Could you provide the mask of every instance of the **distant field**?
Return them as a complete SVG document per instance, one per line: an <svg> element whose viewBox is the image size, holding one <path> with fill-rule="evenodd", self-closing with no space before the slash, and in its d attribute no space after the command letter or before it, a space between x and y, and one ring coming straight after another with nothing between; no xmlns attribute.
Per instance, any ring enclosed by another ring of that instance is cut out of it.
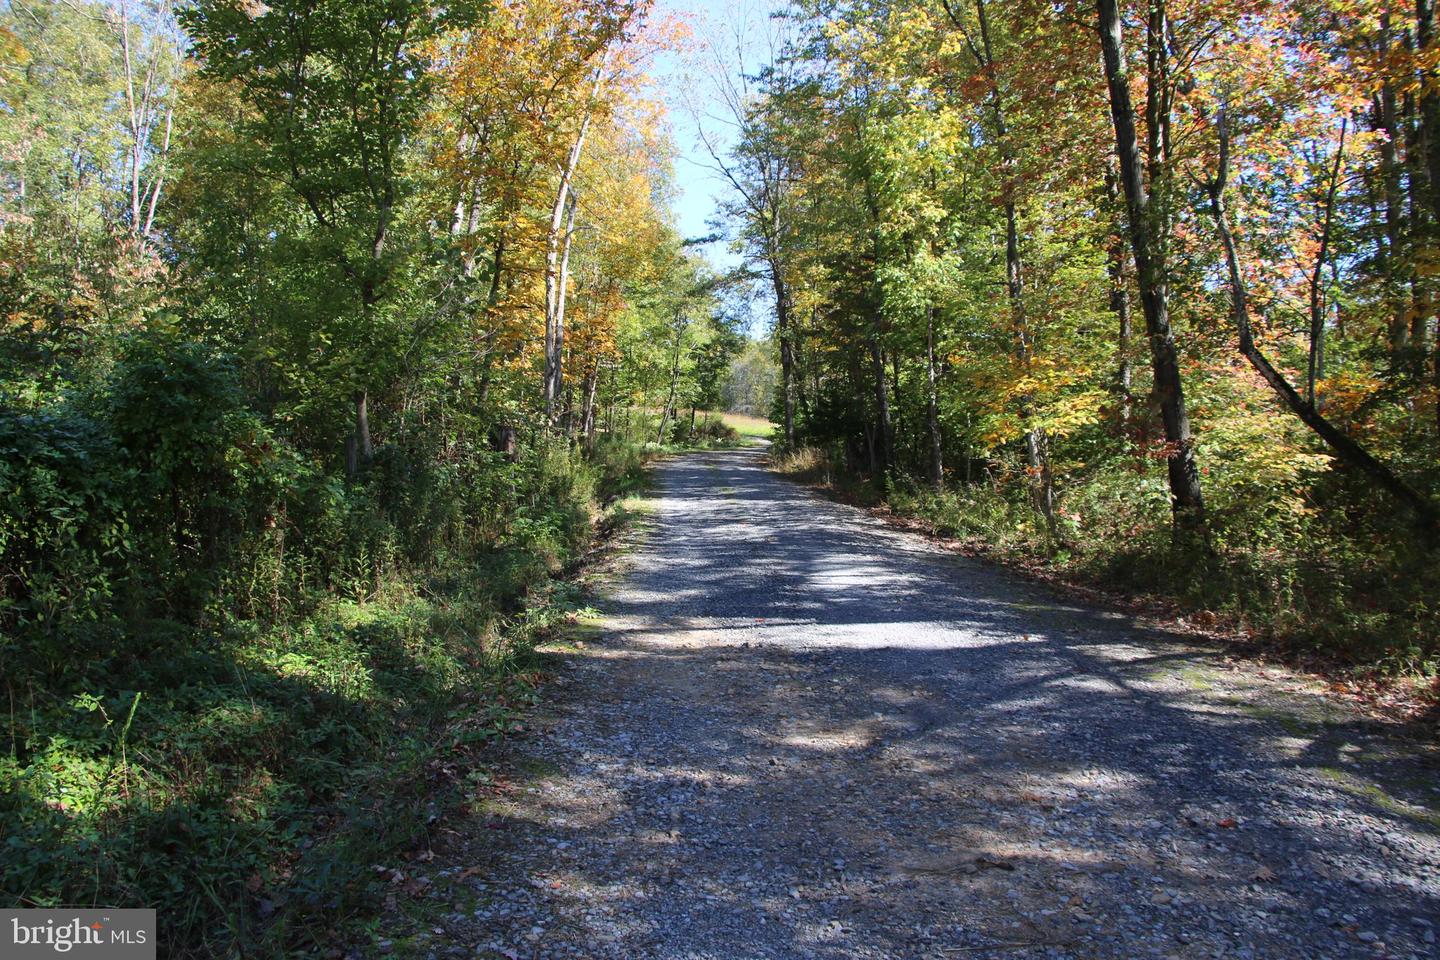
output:
<svg viewBox="0 0 1440 960"><path fill-rule="evenodd" d="M742 437L769 438L775 433L776 426L767 419L738 413L700 410L697 414L697 425L702 422L718 418L738 432ZM632 409L653 416L659 416L659 407L636 407ZM682 419L688 416L688 412L684 412Z"/></svg>
<svg viewBox="0 0 1440 960"><path fill-rule="evenodd" d="M766 419L742 414L726 412L718 414L726 424L732 427L740 434L747 437L770 438L775 430L775 425ZM716 416L717 414L707 413L707 416Z"/></svg>

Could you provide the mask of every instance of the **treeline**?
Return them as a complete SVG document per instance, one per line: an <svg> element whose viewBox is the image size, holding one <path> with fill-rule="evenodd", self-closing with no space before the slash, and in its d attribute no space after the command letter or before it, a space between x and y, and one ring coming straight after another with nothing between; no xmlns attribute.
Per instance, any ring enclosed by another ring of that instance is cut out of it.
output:
<svg viewBox="0 0 1440 960"><path fill-rule="evenodd" d="M1440 539L1440 355L1436 349L1435 259L1440 228L1440 94L1433 8L1348 0L1148 0L1144 3L911 0L881 4L800 0L774 26L782 50L744 106L742 136L723 162L736 188L731 221L774 290L782 381L775 416L805 466L865 476L896 505L927 515L942 528L1188 600L1265 630L1370 664L1431 671L1438 662L1435 547Z"/></svg>
<svg viewBox="0 0 1440 960"><path fill-rule="evenodd" d="M295 955L380 884L371 867L427 834L460 784L463 751L506 729L509 706L525 698L525 648L570 602L554 578L588 549L606 501L636 484L643 447L692 440L694 406L713 406L741 338L718 305L723 283L689 252L667 219L670 149L646 66L676 35L641 2L594 0L434 3L421 0L10 1L0 6L0 676L8 706L0 762L0 886L8 903L158 907L168 952L219 956L240 950Z"/></svg>

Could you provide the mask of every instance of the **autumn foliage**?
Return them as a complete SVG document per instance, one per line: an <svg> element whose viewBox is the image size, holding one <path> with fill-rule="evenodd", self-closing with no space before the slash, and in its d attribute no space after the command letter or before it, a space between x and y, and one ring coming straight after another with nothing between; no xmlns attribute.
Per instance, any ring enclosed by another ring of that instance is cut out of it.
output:
<svg viewBox="0 0 1440 960"><path fill-rule="evenodd" d="M530 648L568 615L576 595L562 583L641 478L644 451L692 442L690 410L715 402L721 371L741 341L716 295L718 278L682 244L664 200L673 192L666 120L646 71L679 32L643 2L600 0L432 3L427 0L106 0L15 0L0 9L0 683L14 708L0 774L0 891L22 906L96 902L157 907L167 956L308 956L387 892L372 867L420 841L468 798L456 762L507 730L534 684Z"/></svg>
<svg viewBox="0 0 1440 960"><path fill-rule="evenodd" d="M1231 623L1360 663L1433 671L1437 660L1434 550L1440 542L1440 371L1434 291L1440 206L1440 94L1432 9L1330 0L995 3L985 0L910 0L892 5L797 3L794 36L747 114L747 148L785 164L783 231L772 248L795 295L783 333L793 362L782 390L796 410L795 444L821 447L839 474L863 475L895 505L928 516L939 526L1100 579L1227 611Z"/></svg>

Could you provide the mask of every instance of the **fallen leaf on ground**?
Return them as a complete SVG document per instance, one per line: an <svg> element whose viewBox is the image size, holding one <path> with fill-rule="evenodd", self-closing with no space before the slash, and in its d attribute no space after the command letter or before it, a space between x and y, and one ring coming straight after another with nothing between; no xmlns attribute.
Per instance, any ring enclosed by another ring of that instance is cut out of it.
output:
<svg viewBox="0 0 1440 960"><path fill-rule="evenodd" d="M976 865L983 868L991 868L1012 871L1016 868L1013 863L998 857L986 855L980 855L975 861Z"/></svg>

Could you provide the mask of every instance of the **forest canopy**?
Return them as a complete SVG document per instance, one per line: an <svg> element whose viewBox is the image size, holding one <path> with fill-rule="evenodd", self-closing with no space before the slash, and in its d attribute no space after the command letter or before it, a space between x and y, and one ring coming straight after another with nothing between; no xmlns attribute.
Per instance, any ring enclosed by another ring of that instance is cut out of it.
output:
<svg viewBox="0 0 1440 960"><path fill-rule="evenodd" d="M975 550L1123 592L1154 594L1174 612L1367 674L1433 677L1440 665L1440 50L1432 0L1401 7L1373 0L795 0L764 20L740 63L640 0L0 0L0 678L10 709L0 768L0 885L9 901L37 906L110 900L158 907L175 956L302 955L388 893L375 864L406 849L479 788L474 751L510 732L536 693L535 645L584 606L568 580L602 535L638 513L646 455L737 442L736 430L700 412L723 407L775 420L772 464L913 518ZM675 226L675 147L655 64L696 53L720 66L697 102L700 146L725 194L715 219L743 264L721 272ZM762 300L771 308L762 340L737 304Z"/></svg>
<svg viewBox="0 0 1440 960"><path fill-rule="evenodd" d="M867 492L948 532L1115 585L1160 593L1269 635L1358 662L1433 670L1436 662L1436 546L1440 539L1440 384L1434 268L1440 225L1440 101L1433 7L1344 0L1166 0L1039 3L984 0L796 1L768 25L772 56L741 100L739 148L716 159L733 186L729 220L750 264L773 288L781 375L774 415L797 470L865 481Z"/></svg>
<svg viewBox="0 0 1440 960"><path fill-rule="evenodd" d="M35 905L107 901L158 907L173 955L232 955L245 944L295 956L315 930L377 893L374 860L403 847L466 788L434 771L506 730L533 683L527 651L578 604L564 579L624 510L617 498L638 488L645 451L729 440L734 433L695 411L715 405L741 334L723 302L728 282L689 248L672 223L672 144L649 64L683 35L642 0L516 0L491 4L416 0L10 0L0 5L0 677L13 710L0 767L0 879L7 901Z"/></svg>

